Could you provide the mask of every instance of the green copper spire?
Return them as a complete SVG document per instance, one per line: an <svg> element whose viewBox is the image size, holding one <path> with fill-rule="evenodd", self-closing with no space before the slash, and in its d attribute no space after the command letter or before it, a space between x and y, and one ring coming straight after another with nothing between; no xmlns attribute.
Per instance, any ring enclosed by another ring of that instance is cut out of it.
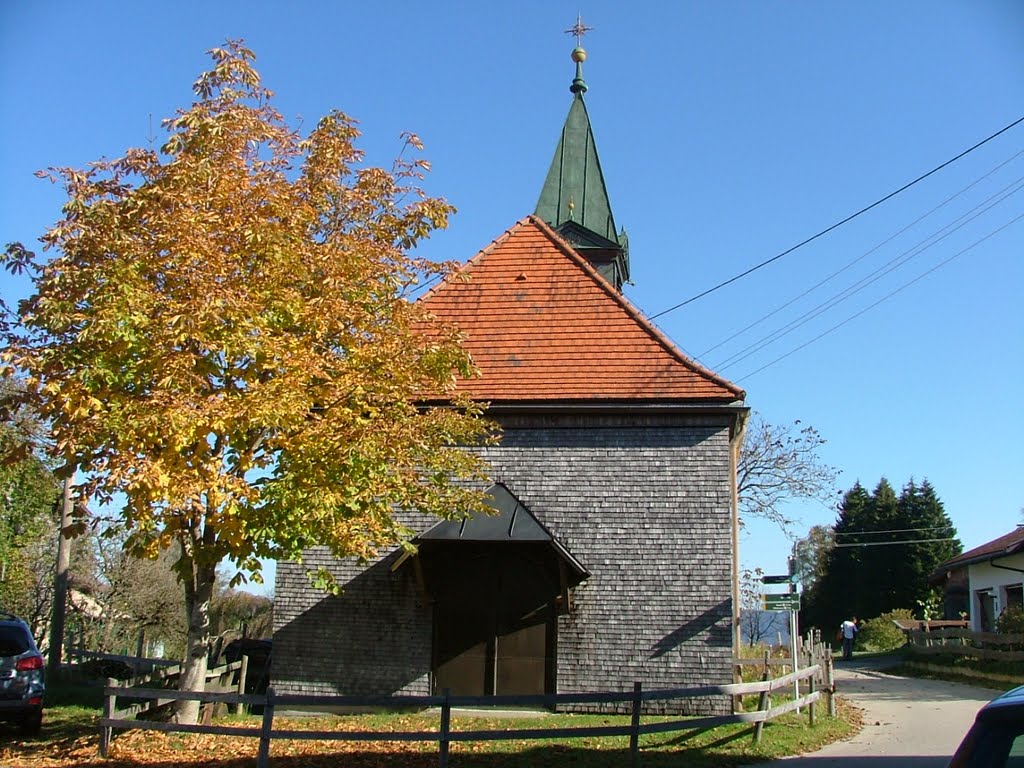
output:
<svg viewBox="0 0 1024 768"><path fill-rule="evenodd" d="M586 59L586 51L578 45L572 52L572 59L576 64L576 76L569 87L574 96L534 213L565 237L605 275L619 290L628 277L628 253L624 231L621 235L616 228L583 95L587 90L581 66ZM567 31L578 36L588 29L578 19L576 27Z"/></svg>

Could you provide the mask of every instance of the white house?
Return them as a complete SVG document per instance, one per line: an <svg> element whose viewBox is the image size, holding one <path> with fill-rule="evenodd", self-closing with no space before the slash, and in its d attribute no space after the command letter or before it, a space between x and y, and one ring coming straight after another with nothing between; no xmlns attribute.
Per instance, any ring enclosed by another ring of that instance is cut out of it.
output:
<svg viewBox="0 0 1024 768"><path fill-rule="evenodd" d="M939 566L930 579L931 584L944 587L946 602L946 618L958 618L957 613L966 612L969 616L971 629L975 631L993 631L997 617L1007 608L1024 608L1024 526L1018 526L1015 530L947 561Z"/></svg>

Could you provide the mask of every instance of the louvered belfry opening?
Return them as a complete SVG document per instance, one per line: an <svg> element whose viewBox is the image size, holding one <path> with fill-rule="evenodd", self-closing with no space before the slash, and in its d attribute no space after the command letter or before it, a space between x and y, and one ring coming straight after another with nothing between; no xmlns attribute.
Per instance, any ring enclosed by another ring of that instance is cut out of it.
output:
<svg viewBox="0 0 1024 768"><path fill-rule="evenodd" d="M495 515L441 523L417 538L420 575L433 609L432 688L439 693L447 689L458 695L544 694L556 690L557 616L569 610L570 590L590 574L504 485L495 485L488 491Z"/></svg>

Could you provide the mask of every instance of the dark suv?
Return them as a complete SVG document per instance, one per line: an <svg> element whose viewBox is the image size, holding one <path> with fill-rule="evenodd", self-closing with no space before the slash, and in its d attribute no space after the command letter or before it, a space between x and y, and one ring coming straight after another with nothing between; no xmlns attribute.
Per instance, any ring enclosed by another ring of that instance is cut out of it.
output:
<svg viewBox="0 0 1024 768"><path fill-rule="evenodd" d="M42 724L42 711L44 688L44 660L37 647L27 624L12 614L0 611L0 720L14 721L20 723L23 732L29 735L38 733Z"/></svg>
<svg viewBox="0 0 1024 768"><path fill-rule="evenodd" d="M1024 768L1024 685L1005 693L987 704L979 711L973 724L949 764L950 768Z"/></svg>

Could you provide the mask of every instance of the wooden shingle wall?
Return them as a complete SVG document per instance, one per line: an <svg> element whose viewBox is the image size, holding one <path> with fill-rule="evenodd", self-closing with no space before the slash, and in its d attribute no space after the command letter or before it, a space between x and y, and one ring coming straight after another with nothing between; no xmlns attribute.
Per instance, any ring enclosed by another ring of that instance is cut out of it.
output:
<svg viewBox="0 0 1024 768"><path fill-rule="evenodd" d="M573 590L573 613L559 618L557 680L559 692L628 689L639 679L647 689L731 682L732 515L730 506L729 415L619 415L508 416L501 444L484 450L496 481L503 482L593 575ZM279 692L334 692L353 694L428 693L431 651L431 612L420 600L411 567L390 571L396 552L369 569L331 559L323 550L311 550L303 567L279 563L275 599L274 684ZM327 565L347 585L343 596L328 598L307 586L306 568ZM679 702L691 714L721 714L729 710L727 699ZM436 521L421 518L416 530L424 530Z"/></svg>

